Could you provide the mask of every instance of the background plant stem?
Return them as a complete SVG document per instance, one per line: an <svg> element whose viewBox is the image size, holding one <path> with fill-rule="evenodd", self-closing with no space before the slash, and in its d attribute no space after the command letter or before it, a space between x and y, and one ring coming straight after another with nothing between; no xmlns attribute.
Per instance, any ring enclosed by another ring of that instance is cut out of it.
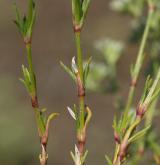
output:
<svg viewBox="0 0 160 165"><path fill-rule="evenodd" d="M132 105L133 100L135 93L135 89L138 77L139 77L139 74L142 67L144 56L145 55L144 52L147 40L148 37L151 24L151 22L153 11L149 10L149 14L148 15L146 24L144 32L140 46L140 47L137 58L136 63L134 67L132 78L131 86L130 89L127 102L125 109L125 113L127 114L130 109Z"/></svg>

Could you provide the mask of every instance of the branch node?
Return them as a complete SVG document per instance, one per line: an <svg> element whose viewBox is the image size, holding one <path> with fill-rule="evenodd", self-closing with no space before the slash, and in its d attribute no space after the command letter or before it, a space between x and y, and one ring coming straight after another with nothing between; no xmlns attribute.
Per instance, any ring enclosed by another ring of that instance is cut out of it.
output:
<svg viewBox="0 0 160 165"><path fill-rule="evenodd" d="M34 108L38 108L39 107L38 103L38 99L37 96L35 96L31 98L32 107Z"/></svg>

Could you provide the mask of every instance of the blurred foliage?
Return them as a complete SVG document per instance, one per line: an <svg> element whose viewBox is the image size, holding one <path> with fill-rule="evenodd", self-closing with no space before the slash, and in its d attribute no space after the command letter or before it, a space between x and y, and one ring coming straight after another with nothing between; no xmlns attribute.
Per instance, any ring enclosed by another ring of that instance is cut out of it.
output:
<svg viewBox="0 0 160 165"><path fill-rule="evenodd" d="M117 64L119 60L123 53L124 48L124 44L122 42L113 40L114 39L104 38L106 39L102 39L95 42L95 48L98 52L98 57L97 55L92 63L91 62L90 69L90 73L88 76L86 84L87 89L91 90L91 91L110 92L114 92L116 91L118 87L118 83L116 79L117 73Z"/></svg>
<svg viewBox="0 0 160 165"><path fill-rule="evenodd" d="M112 0L111 7L113 9L117 11L119 11L123 13L126 13L136 17L141 16L143 13L144 1L146 0Z"/></svg>

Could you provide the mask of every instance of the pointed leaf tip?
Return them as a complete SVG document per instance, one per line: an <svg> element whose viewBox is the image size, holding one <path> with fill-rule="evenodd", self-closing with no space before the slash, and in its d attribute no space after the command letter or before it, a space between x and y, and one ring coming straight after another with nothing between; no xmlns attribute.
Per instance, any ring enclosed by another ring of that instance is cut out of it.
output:
<svg viewBox="0 0 160 165"><path fill-rule="evenodd" d="M85 130L87 126L90 121L92 116L92 112L88 106L86 108L87 113L87 117L85 121Z"/></svg>
<svg viewBox="0 0 160 165"><path fill-rule="evenodd" d="M46 126L46 130L50 129L49 128L49 127L51 120L52 120L60 114L57 113L54 113L50 114L47 120Z"/></svg>
<svg viewBox="0 0 160 165"><path fill-rule="evenodd" d="M106 154L105 157L107 161L108 165L113 165L111 160Z"/></svg>
<svg viewBox="0 0 160 165"><path fill-rule="evenodd" d="M145 128L136 133L134 134L136 135L134 135L128 140L130 144L131 143L134 142L144 136L150 128L152 126L150 125Z"/></svg>
<svg viewBox="0 0 160 165"><path fill-rule="evenodd" d="M49 122L59 115L59 113L54 113L50 114L47 121Z"/></svg>
<svg viewBox="0 0 160 165"><path fill-rule="evenodd" d="M63 69L67 72L74 81L76 81L76 76L75 75L70 68L65 65L61 60L60 63L60 64Z"/></svg>
<svg viewBox="0 0 160 165"><path fill-rule="evenodd" d="M72 109L69 107L67 107L67 109L69 113L74 120L76 120L76 116Z"/></svg>
<svg viewBox="0 0 160 165"><path fill-rule="evenodd" d="M76 60L75 55L72 59L72 66L71 64L72 68L72 69L74 73L78 73L78 69L76 64Z"/></svg>

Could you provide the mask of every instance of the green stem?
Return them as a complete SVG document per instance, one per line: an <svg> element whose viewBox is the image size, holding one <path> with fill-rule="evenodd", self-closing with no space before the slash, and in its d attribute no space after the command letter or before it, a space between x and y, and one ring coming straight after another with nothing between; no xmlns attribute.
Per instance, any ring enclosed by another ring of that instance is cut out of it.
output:
<svg viewBox="0 0 160 165"><path fill-rule="evenodd" d="M76 32L75 35L76 44L77 52L77 58L78 66L78 70L80 77L82 85L84 81L83 78L83 59L82 54L81 43L80 32ZM79 115L81 116L79 116L80 122L80 128L83 129L84 125L84 109L85 107L84 96L79 96L79 105L80 111Z"/></svg>
<svg viewBox="0 0 160 165"><path fill-rule="evenodd" d="M80 77L83 83L83 59L82 55L81 40L81 33L80 32L76 32L75 35L76 42L77 54L78 69L79 71Z"/></svg>
<svg viewBox="0 0 160 165"><path fill-rule="evenodd" d="M32 57L32 53L31 44L30 43L26 45L27 54L27 58L28 62L29 71L31 75L32 82L34 86L34 90L35 96L37 96L36 81L35 75L33 67Z"/></svg>
<svg viewBox="0 0 160 165"><path fill-rule="evenodd" d="M41 133L44 133L45 131L45 125L43 119L42 113L40 112L38 103L37 94L36 84L36 80L33 67L32 57L32 53L31 44L27 44L26 47L27 52L27 56L29 71L31 75L32 82L34 86L34 95L32 99L34 99L35 102L36 100L36 107L32 107L34 108L36 118L37 126L40 132L41 130Z"/></svg>
<svg viewBox="0 0 160 165"><path fill-rule="evenodd" d="M31 44L27 44L26 46L27 54L27 58L28 62L29 70L32 75L34 75L33 65L32 60L32 55Z"/></svg>
<svg viewBox="0 0 160 165"><path fill-rule="evenodd" d="M80 128L83 129L84 127L84 106L85 108L84 98L82 97L79 98L80 114L80 124L81 124Z"/></svg>
<svg viewBox="0 0 160 165"><path fill-rule="evenodd" d="M135 86L137 82L142 65L144 57L144 52L146 44L150 29L151 25L152 16L153 12L152 10L149 10L149 15L148 13L147 21L144 32L143 37L141 42L140 47L137 58L135 66L133 71L132 78L132 82L133 84L131 85L128 97L127 103L125 109L125 114L128 114L130 108L131 108L133 100L135 93Z"/></svg>
<svg viewBox="0 0 160 165"><path fill-rule="evenodd" d="M32 54L31 45L30 43L26 45L27 54L27 58L28 62L29 72L31 76L31 82L33 86L34 84L34 89L33 93L34 93L32 97L31 98L32 102L32 106L35 112L35 116L38 130L39 134L39 137L42 138L42 137L45 133L46 129L45 124L43 119L43 115L39 109L37 94L36 84L36 80L33 67L32 58ZM47 165L47 158L48 160L46 149L46 145L44 146L41 142L41 153L39 158L40 160L40 164L43 165Z"/></svg>

